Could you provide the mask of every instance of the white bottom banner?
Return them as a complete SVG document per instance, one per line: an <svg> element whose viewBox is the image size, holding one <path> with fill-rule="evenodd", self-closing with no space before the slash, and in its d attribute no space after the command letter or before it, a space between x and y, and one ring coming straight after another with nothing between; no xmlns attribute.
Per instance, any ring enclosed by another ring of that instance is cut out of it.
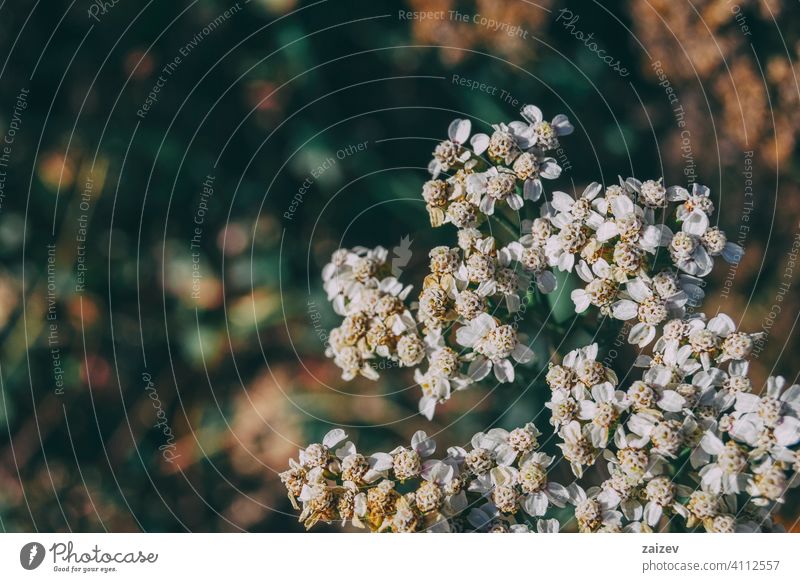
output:
<svg viewBox="0 0 800 582"><path fill-rule="evenodd" d="M573 582L585 575L587 580L715 580L727 582L738 580L800 580L800 536L789 534L498 534L365 535L361 534L5 534L0 537L0 572L5 580L168 580L170 576L196 576L198 580L293 580L377 580L384 582L444 579L449 580L534 580L546 577L553 582Z"/></svg>

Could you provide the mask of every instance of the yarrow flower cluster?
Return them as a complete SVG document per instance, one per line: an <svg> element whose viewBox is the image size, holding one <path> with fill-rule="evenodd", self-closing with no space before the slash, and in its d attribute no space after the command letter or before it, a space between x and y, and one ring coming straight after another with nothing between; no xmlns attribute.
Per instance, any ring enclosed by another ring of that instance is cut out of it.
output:
<svg viewBox="0 0 800 582"><path fill-rule="evenodd" d="M323 270L324 290L343 323L331 332L327 353L342 370L342 378L379 378L372 361L382 357L410 369L422 392L418 411L427 418L456 393L484 381L514 384L523 375L527 389L545 391L545 413L551 427L544 450L534 423L509 431L497 427L474 435L467 447L452 446L436 459L436 444L422 430L388 453L361 454L340 428L304 449L280 477L306 528L321 522L337 522L380 532L442 531L551 532L572 528L582 532L709 531L778 531L771 516L800 481L800 385L788 386L783 377L771 377L762 391L749 378L749 358L764 335L739 331L730 315L695 313L703 298L703 278L710 273L717 257L736 264L744 251L710 222L715 208L708 188L694 183L692 189L629 178L607 186L593 181L577 197L558 190L546 195L542 180L559 178L561 170L549 153L574 129L563 114L547 123L538 107L525 106L520 120L492 126L492 132L473 134L469 120L453 120L446 139L435 148L422 194L433 227L452 224L458 231L453 245L433 247L428 256L428 270L415 301L409 301L411 289L392 276L383 247L338 249ZM638 351L633 369L619 376L611 367L616 358L599 359L604 346L598 341L557 356L563 337L537 359L522 325L539 335L550 330L549 313L529 316L528 307L548 308L544 295L557 289L556 273L569 282L576 316L627 322L627 339ZM529 375L518 366L533 366L541 373Z"/></svg>
<svg viewBox="0 0 800 582"><path fill-rule="evenodd" d="M343 380L350 380L359 374L375 381L380 376L370 362L377 357L387 358L402 367L413 367L421 362L425 354L425 346L417 331L414 317L404 301L411 290L410 286L405 287L389 274L390 269L387 263L388 252L383 248L367 249L359 247L351 250L341 249L334 253L329 264L322 270L325 289L336 313L344 317L342 324L331 331L326 354L341 368Z"/></svg>
<svg viewBox="0 0 800 582"><path fill-rule="evenodd" d="M554 192L552 203L544 211L553 228L546 244L548 263L563 271L575 271L585 285L572 291L571 296L577 313L582 313L592 306L599 308L602 314L624 321L635 321L629 332L629 342L643 348L652 342L660 325L668 319L685 315L687 305L697 306L703 298L701 277L708 275L714 265L714 257L721 256L729 262L737 262L743 253L741 247L728 241L720 229L710 226L709 216L713 211L708 188L696 184L691 195L682 186L664 187L661 180L640 181L633 178L620 179L619 185L609 186L601 197L602 186L591 183L577 200L562 192ZM669 203L683 201L675 210L675 233L667 224L656 222L661 213L668 211ZM668 252L657 252L665 247Z"/></svg>
<svg viewBox="0 0 800 582"><path fill-rule="evenodd" d="M309 444L280 476L294 506L301 510L300 519L308 529L320 521L347 523L374 531L412 532L419 531L449 532L478 531L558 532L558 521L544 516L570 503L570 491L549 476L548 469L555 459L539 451L539 431L530 423L510 432L498 428L474 435L468 447L450 447L442 459L431 459L436 450L436 443L422 431L414 433L409 446L401 446L388 453L376 453L368 457L358 453L352 441L342 442L348 437L340 428L327 433L322 443ZM533 527L525 523L528 518L533 519Z"/></svg>

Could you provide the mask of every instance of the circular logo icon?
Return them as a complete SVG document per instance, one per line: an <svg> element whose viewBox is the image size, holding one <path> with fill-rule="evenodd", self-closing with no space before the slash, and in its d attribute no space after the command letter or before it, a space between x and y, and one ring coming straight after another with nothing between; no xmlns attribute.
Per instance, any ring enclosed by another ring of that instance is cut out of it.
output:
<svg viewBox="0 0 800 582"><path fill-rule="evenodd" d="M40 566L45 557L45 549L43 545L37 542L30 542L23 546L20 552L20 562L23 568L27 570L33 570Z"/></svg>

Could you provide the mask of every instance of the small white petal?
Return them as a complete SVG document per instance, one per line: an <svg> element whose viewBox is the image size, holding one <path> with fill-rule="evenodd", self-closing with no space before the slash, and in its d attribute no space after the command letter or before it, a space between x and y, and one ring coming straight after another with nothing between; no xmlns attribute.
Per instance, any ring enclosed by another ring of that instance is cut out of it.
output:
<svg viewBox="0 0 800 582"><path fill-rule="evenodd" d="M553 207L562 212L569 212L574 204L574 199L566 193L560 191L556 191L552 193L552 198L551 203Z"/></svg>
<svg viewBox="0 0 800 582"><path fill-rule="evenodd" d="M526 345L522 343L517 343L517 344L512 352L512 356L517 362L522 364L530 362L533 359L534 355L533 351Z"/></svg>
<svg viewBox="0 0 800 582"><path fill-rule="evenodd" d="M607 221L598 228L596 232L597 240L600 242L604 242L618 235L619 233L616 223L611 221Z"/></svg>
<svg viewBox="0 0 800 582"><path fill-rule="evenodd" d="M787 416L782 418L781 422L775 426L774 431L775 438L778 445L786 447L790 447L796 444L800 439L800 421L796 418Z"/></svg>
<svg viewBox="0 0 800 582"><path fill-rule="evenodd" d="M557 280L552 272L548 270L542 272L537 275L536 280L537 286L542 293L547 294L552 292L556 290L557 286Z"/></svg>
<svg viewBox="0 0 800 582"><path fill-rule="evenodd" d="M428 437L424 431L418 431L412 436L411 443L412 448L421 456L425 457L429 456L435 452L436 445L434 440Z"/></svg>
<svg viewBox="0 0 800 582"><path fill-rule="evenodd" d="M670 412L680 412L686 404L685 398L673 390L665 390L658 402L658 406L664 410Z"/></svg>
<svg viewBox="0 0 800 582"><path fill-rule="evenodd" d="M727 242L723 248L722 255L725 260L729 263L735 264L739 263L744 254L744 249L739 245L735 243L731 242Z"/></svg>
<svg viewBox="0 0 800 582"><path fill-rule="evenodd" d="M573 126L570 122L567 116L563 114L558 114L552 120L551 124L556 130L557 135L562 136L571 134L574 130Z"/></svg>
<svg viewBox="0 0 800 582"><path fill-rule="evenodd" d="M495 376L498 381L504 383L513 382L515 377L514 367L510 361L506 359L502 359L494 362L493 364Z"/></svg>
<svg viewBox="0 0 800 582"><path fill-rule="evenodd" d="M455 143L462 144L466 143L467 140L471 131L471 121L466 119L455 119L450 125L448 129L449 139Z"/></svg>
<svg viewBox="0 0 800 582"><path fill-rule="evenodd" d="M323 445L329 449L331 449L348 437L344 430L338 428L332 430L327 433L323 439Z"/></svg>
<svg viewBox="0 0 800 582"><path fill-rule="evenodd" d="M644 508L643 517L648 524L653 527L658 523L661 518L663 511L661 506L657 504L652 502L648 502Z"/></svg>
<svg viewBox="0 0 800 582"><path fill-rule="evenodd" d="M530 515L536 517L545 515L549 502L547 496L542 492L536 492L538 493L533 493L526 496L522 504L524 511Z"/></svg>
<svg viewBox="0 0 800 582"><path fill-rule="evenodd" d="M525 199L533 201L537 201L541 197L542 193L542 183L538 180L532 180L528 179L524 184L523 191Z"/></svg>
<svg viewBox="0 0 800 582"><path fill-rule="evenodd" d="M709 220L705 213L694 209L684 221L682 226L682 230L687 233L698 237L703 235L709 227Z"/></svg>
<svg viewBox="0 0 800 582"><path fill-rule="evenodd" d="M522 117L531 123L535 123L540 122L544 119L541 110L537 106L533 105L526 105L522 108L521 113Z"/></svg>
<svg viewBox="0 0 800 582"><path fill-rule="evenodd" d="M542 162L539 169L539 174L543 179L553 180L559 178L562 172L561 166L552 158L545 158Z"/></svg>
<svg viewBox="0 0 800 582"><path fill-rule="evenodd" d="M523 198L518 194L510 194L506 199L509 206L514 210L518 210L522 208L524 204Z"/></svg>
<svg viewBox="0 0 800 582"><path fill-rule="evenodd" d="M467 373L473 380L478 381L483 380L488 375L492 368L492 362L484 358L480 357L472 362L469 367Z"/></svg>
<svg viewBox="0 0 800 582"><path fill-rule="evenodd" d="M613 303L612 307L612 313L615 318L625 321L629 320L637 316L638 310L638 305L633 301L625 299Z"/></svg>
<svg viewBox="0 0 800 582"><path fill-rule="evenodd" d="M484 153L488 147L490 141L490 137L488 135L481 133L476 134L471 138L470 143L475 154L480 155Z"/></svg>

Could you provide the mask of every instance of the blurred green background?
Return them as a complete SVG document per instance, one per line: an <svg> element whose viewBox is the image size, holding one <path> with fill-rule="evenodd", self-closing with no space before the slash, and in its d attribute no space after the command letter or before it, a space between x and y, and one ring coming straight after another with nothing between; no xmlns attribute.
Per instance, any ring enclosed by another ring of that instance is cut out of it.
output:
<svg viewBox="0 0 800 582"><path fill-rule="evenodd" d="M333 425L343 425L364 450L389 450L423 427L445 448L496 422L509 427L539 415L545 397L540 384L468 391L451 400L431 424L415 414L418 395L409 371L387 370L378 383L361 380L346 384L323 354L325 334L337 321L321 289L319 270L338 246L394 246L410 236L412 255L404 276L419 287L430 247L453 241L452 229L430 230L419 192L431 151L453 117L470 117L478 130L515 117L521 103L537 103L549 118L563 111L574 121L576 133L563 140L565 173L549 189L578 190L591 180L614 183L618 174L657 177L678 185L695 179L712 187L721 225L748 251L738 268L716 267L707 290L706 313L724 309L750 331L766 329L770 335L752 370L758 381L777 371L795 381L799 307L791 251L800 218L796 142L800 124L797 57L800 35L797 7L787 1L604 2L411 0L358 2L276 0L112 3L57 2L0 4L0 351L0 524L5 531L299 531L277 474L302 444L319 439ZM624 77L603 61L574 31L582 31L626 69ZM404 11L442 11L444 19L407 19ZM782 522L792 528L798 500L791 497ZM782 284L789 284L777 317L769 318ZM496 31L474 15L509 25ZM461 78L488 86L484 91L459 84ZM450 17L450 9L467 16L467 22Z"/></svg>

